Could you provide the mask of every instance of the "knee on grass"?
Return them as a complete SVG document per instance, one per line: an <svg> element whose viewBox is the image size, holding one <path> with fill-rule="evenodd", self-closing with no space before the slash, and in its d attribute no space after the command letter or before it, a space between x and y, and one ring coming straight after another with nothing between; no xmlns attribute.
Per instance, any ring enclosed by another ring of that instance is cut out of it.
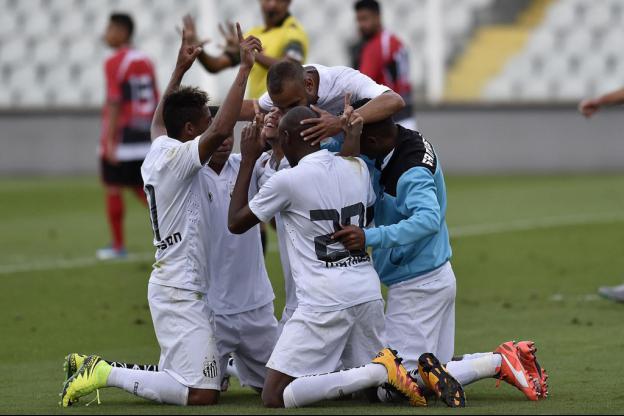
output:
<svg viewBox="0 0 624 416"><path fill-rule="evenodd" d="M216 390L200 389L189 388L188 398L187 405L192 406L206 406L217 405L219 398L219 394L220 392Z"/></svg>
<svg viewBox="0 0 624 416"><path fill-rule="evenodd" d="M262 396L263 405L268 408L284 408L283 396L283 392L277 391L270 391L266 388L262 390L261 398Z"/></svg>

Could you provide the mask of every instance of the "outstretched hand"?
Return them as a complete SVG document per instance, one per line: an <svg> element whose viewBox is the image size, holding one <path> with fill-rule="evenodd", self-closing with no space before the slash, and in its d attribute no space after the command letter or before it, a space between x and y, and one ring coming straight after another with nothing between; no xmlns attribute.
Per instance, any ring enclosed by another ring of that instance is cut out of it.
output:
<svg viewBox="0 0 624 416"><path fill-rule="evenodd" d="M241 159L255 162L260 157L264 151L266 143L264 141L261 134L262 126L261 116L256 116L253 122L248 124L243 128L241 136Z"/></svg>
<svg viewBox="0 0 624 416"><path fill-rule="evenodd" d="M192 40L187 34L186 29L182 29L182 41L181 46L179 50L177 59L176 64L176 69L184 73L189 70L192 65L196 59L202 51L201 47L194 44Z"/></svg>
<svg viewBox="0 0 624 416"><path fill-rule="evenodd" d="M256 54L262 52L262 44L260 40L254 36L249 36L246 38L243 37L242 31L239 23L236 23L236 29L237 33L240 52L241 66L250 69L252 68L255 62Z"/></svg>
<svg viewBox="0 0 624 416"><path fill-rule="evenodd" d="M342 130L344 131L345 135L352 137L358 141L362 132L364 121L363 117L357 112L354 109L351 105L351 93L346 93L344 100L344 110L342 115L340 118Z"/></svg>

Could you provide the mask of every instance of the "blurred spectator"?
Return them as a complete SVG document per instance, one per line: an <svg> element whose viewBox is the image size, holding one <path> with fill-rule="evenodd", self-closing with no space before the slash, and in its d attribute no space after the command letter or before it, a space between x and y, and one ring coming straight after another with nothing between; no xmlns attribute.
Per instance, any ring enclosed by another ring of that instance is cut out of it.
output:
<svg viewBox="0 0 624 416"><path fill-rule="evenodd" d="M245 36L253 35L261 40L264 50L257 55L255 64L250 75L248 85L248 98L257 99L266 91L266 78L269 67L280 60L286 58L302 63L306 60L308 48L308 37L300 23L289 12L291 0L260 0L260 4L264 22L264 26L258 26L251 29ZM204 67L210 72L214 73L239 64L238 40L234 26L229 22L224 28L220 24L219 28L226 41L224 52L218 56L211 56L204 52L200 55L199 60ZM204 43L199 40L193 19L187 15L184 20L186 35L191 37L194 43Z"/></svg>
<svg viewBox="0 0 624 416"><path fill-rule="evenodd" d="M104 38L107 45L115 50L112 55L104 63L106 86L106 102L103 109L101 141L100 145L101 175L105 187L107 215L112 236L112 246L98 250L97 257L104 260L126 257L123 229L124 205L122 195L122 188L129 187L145 205L146 201L140 169L143 161L150 147L150 126L158 99L154 66L147 56L131 46L134 24L133 19L128 14L114 13L110 17Z"/></svg>
<svg viewBox="0 0 624 416"><path fill-rule="evenodd" d="M399 39L393 34L383 29L380 4L375 0L358 0L354 6L359 30L361 38L359 42L351 47L352 66L371 78L378 83L390 87L404 99L406 107L394 116L396 122L406 128L416 130L416 121L413 112L412 89L409 78L409 59L407 50Z"/></svg>

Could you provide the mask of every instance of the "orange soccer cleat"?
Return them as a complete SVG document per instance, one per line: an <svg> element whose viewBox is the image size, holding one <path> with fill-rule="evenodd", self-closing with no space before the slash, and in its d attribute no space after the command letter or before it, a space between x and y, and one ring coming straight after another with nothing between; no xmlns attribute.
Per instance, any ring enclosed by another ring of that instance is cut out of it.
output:
<svg viewBox="0 0 624 416"><path fill-rule="evenodd" d="M518 388L529 400L537 401L539 397L539 392L536 387L536 383L534 379L524 367L518 351L513 341L502 343L494 352L501 355L501 366L497 376L499 380L496 386L500 385L500 379Z"/></svg>
<svg viewBox="0 0 624 416"><path fill-rule="evenodd" d="M548 378L548 374L539 364L536 357L536 353L537 349L533 341L522 341L516 343L516 348L522 364L534 383L538 393L538 399L546 399L548 396L548 386L547 382Z"/></svg>

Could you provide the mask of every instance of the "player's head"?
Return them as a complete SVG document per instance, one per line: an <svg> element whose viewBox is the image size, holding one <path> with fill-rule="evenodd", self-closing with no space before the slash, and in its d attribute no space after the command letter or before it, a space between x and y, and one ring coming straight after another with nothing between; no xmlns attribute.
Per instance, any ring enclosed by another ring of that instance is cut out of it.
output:
<svg viewBox="0 0 624 416"><path fill-rule="evenodd" d="M376 122L364 124L360 141L360 152L366 156L373 159L381 156L385 156L395 145L397 129L396 125L392 117L387 118ZM357 109L363 106L370 101L370 98L359 100L352 104L353 108Z"/></svg>
<svg viewBox="0 0 624 416"><path fill-rule="evenodd" d="M359 0L354 5L359 32L364 38L368 38L372 37L380 31L382 27L381 13L380 4L375 0Z"/></svg>
<svg viewBox="0 0 624 416"><path fill-rule="evenodd" d="M261 9L266 26L275 27L281 23L288 15L291 1L289 0L260 0Z"/></svg>
<svg viewBox="0 0 624 416"><path fill-rule="evenodd" d="M296 166L301 158L320 149L320 145L312 146L302 138L301 133L308 127L301 125L301 121L306 119L319 117L317 113L307 106L297 106L286 113L280 120L278 130L280 144L284 154L291 166Z"/></svg>
<svg viewBox="0 0 624 416"><path fill-rule="evenodd" d="M117 48L130 42L134 32L134 21L130 15L123 13L112 13L109 18L109 19L104 38L107 45L113 48Z"/></svg>
<svg viewBox="0 0 624 416"><path fill-rule="evenodd" d="M208 105L208 95L203 91L194 87L181 87L176 90L165 97L163 105L163 117L168 136L184 142L191 140L200 135L209 127L212 119L210 109Z"/></svg>
<svg viewBox="0 0 624 416"><path fill-rule="evenodd" d="M311 77L306 74L302 65L296 62L285 60L271 66L267 75L267 90L275 107L277 107L282 113L286 113L291 109L298 106L306 106L313 103L314 89L314 82Z"/></svg>

